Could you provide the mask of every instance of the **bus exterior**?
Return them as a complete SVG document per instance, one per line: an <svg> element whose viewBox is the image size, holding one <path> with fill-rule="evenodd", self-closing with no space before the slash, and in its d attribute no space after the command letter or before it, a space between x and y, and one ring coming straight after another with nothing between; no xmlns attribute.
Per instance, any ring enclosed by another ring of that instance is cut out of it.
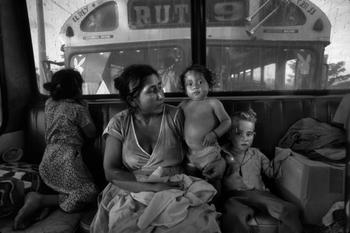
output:
<svg viewBox="0 0 350 233"><path fill-rule="evenodd" d="M330 42L331 25L326 15L314 4L308 0L232 0L228 1L218 0L206 1L206 65L215 73L216 81L213 92L287 90L324 89L328 88L324 55L324 49ZM66 67L73 67L81 72L85 81L84 94L111 94L116 92L113 86L113 80L125 66L135 63L148 63L155 67L163 78L164 92L180 92L179 75L184 68L191 64L191 20L190 1L182 0L100 0L85 5L70 16L61 28L60 35L64 42L64 62Z"/></svg>

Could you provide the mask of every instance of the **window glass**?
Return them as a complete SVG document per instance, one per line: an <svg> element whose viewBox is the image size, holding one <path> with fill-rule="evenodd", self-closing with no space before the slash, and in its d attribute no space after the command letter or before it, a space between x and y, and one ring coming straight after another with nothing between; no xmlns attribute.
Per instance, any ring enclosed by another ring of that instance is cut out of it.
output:
<svg viewBox="0 0 350 233"><path fill-rule="evenodd" d="M27 4L29 14L35 61L39 76L38 83L41 92L45 93L42 87L43 83L50 80L52 73L63 67L71 67L80 71L85 81L83 88L83 93L88 95L117 93L113 86L113 80L125 66L137 63L149 64L158 70L162 78L165 92L179 92L178 79L180 72L190 65L192 59L190 25L190 0L123 0L119 1L103 0L94 1L90 0L60 1L43 0L43 6L37 6L28 0ZM41 11L44 18L39 18ZM39 39L44 42L39 44Z"/></svg>
<svg viewBox="0 0 350 233"><path fill-rule="evenodd" d="M215 91L236 91L240 90L255 91L281 90L292 89L310 89L312 86L314 70L313 61L315 58L314 54L311 50L297 49L291 49L280 47L272 47L262 48L238 46L214 46L208 46L208 67L216 74L216 84L214 88ZM220 57L223 59L216 59Z"/></svg>
<svg viewBox="0 0 350 233"><path fill-rule="evenodd" d="M264 22L264 26L290 26L301 25L305 24L306 20L306 16L305 15L301 10L300 8L293 4L289 4L288 2L280 1L282 2L278 5L274 4L273 5L271 0L271 3L263 9L259 17L260 22L266 18L268 19ZM275 9L279 9L269 17L268 16L271 12L275 10Z"/></svg>
<svg viewBox="0 0 350 233"><path fill-rule="evenodd" d="M350 89L350 51L349 47L350 35L350 18L346 16L350 9L350 2L345 0L330 1L316 0L310 1L306 0L298 1L275 1L271 0L251 1L228 0L222 1L217 0L213 1L206 1L207 7L206 25L207 39L207 66L212 69L217 76L217 82L213 91L250 91L291 90ZM217 20L214 24L213 19Z"/></svg>
<svg viewBox="0 0 350 233"><path fill-rule="evenodd" d="M349 47L350 35L350 1L346 0L327 1L321 0L282 1L266 0L206 0L206 4L207 48L207 66L213 70L217 76L214 91L246 91L253 90L262 91L277 90L328 89L350 89L350 51ZM180 92L173 83L177 83L178 73L192 63L190 0L117 0L87 0L61 1L43 0L43 5L33 4L33 0L27 0L27 5L33 45L33 50L38 78L39 90L44 93L42 84L49 80L52 73L63 67L80 67L81 63L99 65L109 62L111 58L116 57L116 51L128 51L127 60L131 63L141 62L155 65L160 72L168 72L168 77L164 79L166 92ZM101 73L94 77L86 76L87 86L85 93L92 94L99 93L92 83L106 79L106 73ZM179 54L163 61L167 49L178 49ZM146 54L142 56L135 55L137 49ZM163 69L161 62L176 65L163 65L171 68ZM114 65L109 70L119 70ZM108 92L114 91L106 84ZM84 66L85 73L89 68ZM140 60L144 56L148 60ZM100 72L107 72L105 68Z"/></svg>
<svg viewBox="0 0 350 233"><path fill-rule="evenodd" d="M297 60L295 59L291 59L286 62L286 70L285 85L286 89L294 89L293 87L297 86L296 85L296 72L295 72Z"/></svg>
<svg viewBox="0 0 350 233"><path fill-rule="evenodd" d="M82 31L87 32L91 32L108 31L112 30L116 28L118 23L117 21L117 17L116 13L117 11L115 2L109 2L107 3L102 5L90 13L88 15L82 22L80 26Z"/></svg>
<svg viewBox="0 0 350 233"><path fill-rule="evenodd" d="M185 69L185 60L184 49L179 47L140 47L135 48L125 48L106 52L78 54L71 57L70 65L79 71L82 75L84 80L83 89L83 94L113 94L118 93L114 86L113 80L117 77L126 66L136 63L147 63L153 66L159 73L162 78L163 88L165 92L181 92L178 78L181 71Z"/></svg>
<svg viewBox="0 0 350 233"><path fill-rule="evenodd" d="M323 88L328 89L350 89L350 50L349 46L350 36L350 19L349 15L350 9L350 1L346 0L327 1L321 0L313 0L314 3L319 6L322 11L326 14L331 24L331 37L330 44L326 46L323 61L323 66L319 68L322 70Z"/></svg>

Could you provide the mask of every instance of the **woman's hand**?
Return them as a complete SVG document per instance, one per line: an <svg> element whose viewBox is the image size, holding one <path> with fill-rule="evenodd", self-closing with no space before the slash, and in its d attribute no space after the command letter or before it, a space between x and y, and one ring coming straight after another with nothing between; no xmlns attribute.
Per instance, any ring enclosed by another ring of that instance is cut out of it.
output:
<svg viewBox="0 0 350 233"><path fill-rule="evenodd" d="M226 167L226 163L224 159L222 158L220 158L220 159L213 162L212 162L205 167L202 172L203 176L208 179L221 178L223 177Z"/></svg>

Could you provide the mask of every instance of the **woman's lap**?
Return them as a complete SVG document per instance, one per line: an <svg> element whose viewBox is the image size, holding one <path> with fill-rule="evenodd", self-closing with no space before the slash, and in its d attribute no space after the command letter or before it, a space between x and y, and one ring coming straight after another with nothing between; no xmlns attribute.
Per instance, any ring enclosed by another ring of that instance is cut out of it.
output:
<svg viewBox="0 0 350 233"><path fill-rule="evenodd" d="M129 193L109 183L102 194L98 211L91 225L91 232L108 232L109 229L113 229L113 232L172 232L219 232L219 227L217 221L217 217L218 215L214 207L205 203L197 206L189 206L187 216L179 223L173 226L169 227L162 225L156 228L154 223L141 230L138 226L140 217L147 207L139 202L134 200Z"/></svg>

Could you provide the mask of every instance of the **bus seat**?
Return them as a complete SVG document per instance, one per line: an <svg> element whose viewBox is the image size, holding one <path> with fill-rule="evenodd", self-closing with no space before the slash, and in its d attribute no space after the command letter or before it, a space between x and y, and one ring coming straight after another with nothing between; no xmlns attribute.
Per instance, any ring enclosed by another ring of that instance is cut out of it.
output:
<svg viewBox="0 0 350 233"><path fill-rule="evenodd" d="M304 117L312 117L321 121L327 122L331 122L337 107L341 99L342 95L335 95L326 97L310 96L283 98L270 96L251 97L243 98L238 96L227 99L222 99L223 104L230 116L235 111L245 109L249 107L253 108L256 112L258 116L258 121L256 127L257 134L253 145L257 147L271 159L274 155L274 150L279 140L292 123ZM98 136L92 144L86 149L87 153L84 159L99 187L102 191L106 183L102 166L104 147L104 141L102 133L112 116L126 108L125 104L119 101L114 101L100 102L92 100L89 106L89 110L98 130ZM39 163L45 149L45 126L44 105L44 101L38 101L35 105L30 108L25 127L25 143L23 160L32 163ZM34 232L42 233L46 226L52 227L54 222L64 223L66 218L70 220L66 227L72 230L72 225L81 232L87 232L91 221L93 217L93 212L89 212L77 214L66 214L56 209L48 218L34 225L30 229L37 229ZM256 232L273 233L278 227L278 221L268 216L263 215L259 212L250 223ZM2 229L10 230L12 224L11 219L0 219L0 233L9 232ZM176 106L182 99L181 98L167 102Z"/></svg>

